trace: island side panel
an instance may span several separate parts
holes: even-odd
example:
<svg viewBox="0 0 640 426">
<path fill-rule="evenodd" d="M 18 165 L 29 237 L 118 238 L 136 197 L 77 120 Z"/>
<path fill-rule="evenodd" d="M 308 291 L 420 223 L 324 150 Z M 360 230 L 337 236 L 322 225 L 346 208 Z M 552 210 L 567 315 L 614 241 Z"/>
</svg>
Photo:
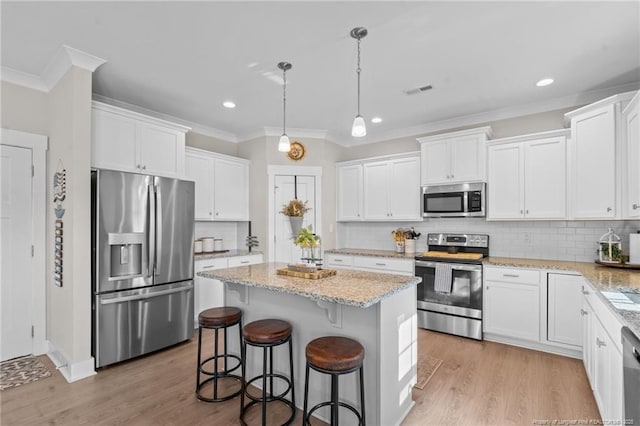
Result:
<svg viewBox="0 0 640 426">
<path fill-rule="evenodd" d="M 412 387 L 416 384 L 417 378 L 417 310 L 416 287 L 414 286 L 381 301 L 378 305 L 379 331 L 380 376 L 380 398 L 382 402 L 380 416 L 382 425 L 399 425 L 414 405 L 412 394 Z"/>
<path fill-rule="evenodd" d="M 288 320 L 293 326 L 294 370 L 296 404 L 301 410 L 303 406 L 305 367 L 305 346 L 312 340 L 318 337 L 333 335 L 354 338 L 365 347 L 365 358 L 364 363 L 366 416 L 367 424 L 381 425 L 381 412 L 385 411 L 388 404 L 397 405 L 398 396 L 382 398 L 381 377 L 390 373 L 381 365 L 379 353 L 380 348 L 386 346 L 380 342 L 380 303 L 367 308 L 360 308 L 332 303 L 327 304 L 341 312 L 340 320 L 334 325 L 327 316 L 327 311 L 315 301 L 304 297 L 270 290 L 230 283 L 225 283 L 225 296 L 227 305 L 242 308 L 244 324 L 260 319 L 271 318 Z M 330 376 L 311 371 L 309 406 L 330 399 Z M 359 408 L 358 374 L 354 373 L 340 377 L 340 399 Z M 262 367 L 262 350 L 249 349 L 247 355 L 247 378 L 254 377 Z M 283 345 L 274 351 L 274 371 L 288 375 L 289 370 L 287 346 Z M 341 409 L 341 425 L 356 425 L 355 416 Z M 325 407 L 317 412 L 322 420 L 329 423 L 329 409 Z M 229 346 L 232 351 L 238 351 L 238 341 L 232 337 L 229 341 Z M 284 386 L 276 386 L 275 392 L 284 390 Z M 398 424 L 402 419 L 397 419 L 390 424 Z M 395 406 L 386 411 L 395 412 Z M 392 382 L 393 378 L 386 380 Z"/>
</svg>

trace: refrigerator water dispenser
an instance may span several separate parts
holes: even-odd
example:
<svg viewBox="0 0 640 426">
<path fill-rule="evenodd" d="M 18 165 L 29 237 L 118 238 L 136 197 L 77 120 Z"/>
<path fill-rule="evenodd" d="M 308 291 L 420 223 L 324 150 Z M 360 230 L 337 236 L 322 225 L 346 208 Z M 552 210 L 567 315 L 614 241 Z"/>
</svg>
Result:
<svg viewBox="0 0 640 426">
<path fill-rule="evenodd" d="M 142 273 L 142 250 L 144 239 L 144 233 L 109 233 L 108 237 L 110 250 L 110 268 L 109 277 L 113 279 L 120 279 L 126 277 L 140 276 Z"/>
</svg>

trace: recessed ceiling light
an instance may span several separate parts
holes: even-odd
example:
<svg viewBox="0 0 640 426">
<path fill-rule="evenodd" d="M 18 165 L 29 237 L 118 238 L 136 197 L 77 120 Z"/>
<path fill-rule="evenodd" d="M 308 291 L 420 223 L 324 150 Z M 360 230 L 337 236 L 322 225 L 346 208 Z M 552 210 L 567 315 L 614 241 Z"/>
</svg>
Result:
<svg viewBox="0 0 640 426">
<path fill-rule="evenodd" d="M 554 81 L 553 79 L 549 78 L 544 78 L 546 79 L 539 80 L 536 84 L 537 87 L 542 87 L 547 86 L 553 83 Z"/>
<path fill-rule="evenodd" d="M 234 102 L 230 101 L 226 101 L 222 103 L 225 108 L 227 108 L 231 109 L 236 107 L 236 104 Z"/>
<path fill-rule="evenodd" d="M 377 123 L 381 123 L 382 122 L 382 118 L 378 117 L 373 117 L 371 120 L 371 122 L 377 124 Z"/>
</svg>

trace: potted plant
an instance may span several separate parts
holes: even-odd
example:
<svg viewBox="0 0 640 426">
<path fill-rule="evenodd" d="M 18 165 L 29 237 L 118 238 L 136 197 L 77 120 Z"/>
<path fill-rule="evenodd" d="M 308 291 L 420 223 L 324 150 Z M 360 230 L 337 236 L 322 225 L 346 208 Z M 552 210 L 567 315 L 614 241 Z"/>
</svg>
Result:
<svg viewBox="0 0 640 426">
<path fill-rule="evenodd" d="M 292 231 L 292 236 L 296 236 L 302 227 L 303 215 L 311 209 L 307 205 L 308 201 L 303 202 L 295 198 L 287 204 L 283 205 L 280 213 L 284 215 L 289 217 L 290 222 Z"/>
<path fill-rule="evenodd" d="M 293 243 L 302 249 L 302 259 L 306 260 L 310 263 L 318 263 L 321 259 L 321 238 L 312 232 L 312 225 L 307 226 L 309 227 L 301 228 L 296 235 Z"/>
</svg>

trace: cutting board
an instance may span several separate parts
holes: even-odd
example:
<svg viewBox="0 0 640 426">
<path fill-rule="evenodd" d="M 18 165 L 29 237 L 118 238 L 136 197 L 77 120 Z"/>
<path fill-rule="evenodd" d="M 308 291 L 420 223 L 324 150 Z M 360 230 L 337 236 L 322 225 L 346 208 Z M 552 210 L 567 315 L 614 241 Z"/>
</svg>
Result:
<svg viewBox="0 0 640 426">
<path fill-rule="evenodd" d="M 480 259 L 484 256 L 480 253 L 453 253 L 434 251 L 423 252 L 423 256 L 430 257 L 446 258 L 455 259 L 473 259 L 475 260 Z"/>
<path fill-rule="evenodd" d="M 281 269 L 277 269 L 277 275 L 281 275 L 300 278 L 311 279 L 315 280 L 332 276 L 337 274 L 336 270 L 327 269 L 323 269 L 313 272 L 306 272 L 292 271 L 288 269 L 285 268 Z"/>
</svg>

